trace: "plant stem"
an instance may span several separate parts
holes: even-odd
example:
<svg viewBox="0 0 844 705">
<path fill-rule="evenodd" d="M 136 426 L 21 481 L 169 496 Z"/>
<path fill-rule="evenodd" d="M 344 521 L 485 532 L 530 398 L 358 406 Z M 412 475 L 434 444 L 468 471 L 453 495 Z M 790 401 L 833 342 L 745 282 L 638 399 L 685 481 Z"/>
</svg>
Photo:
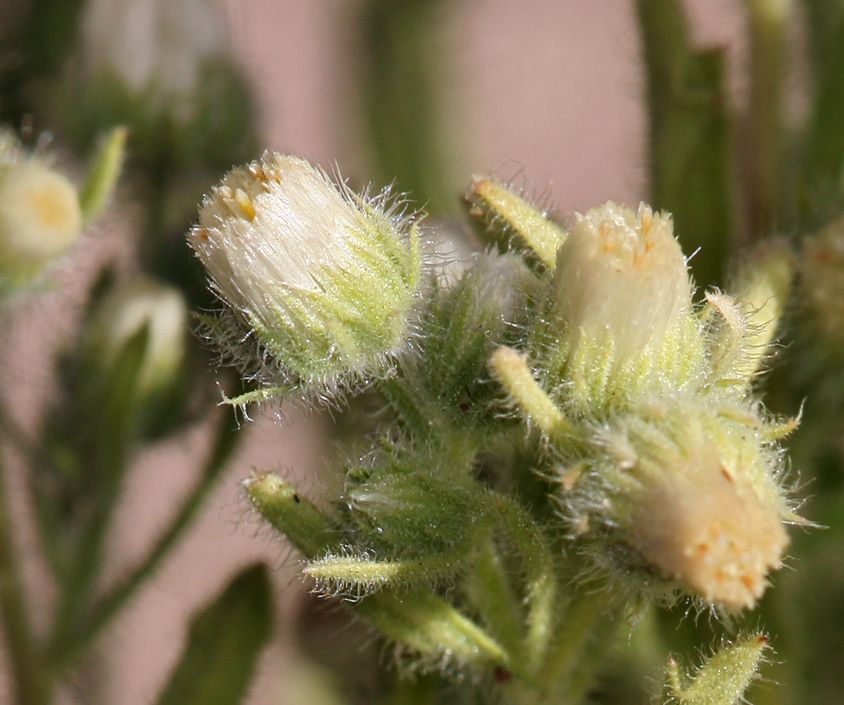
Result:
<svg viewBox="0 0 844 705">
<path fill-rule="evenodd" d="M 782 190 L 784 138 L 784 87 L 788 53 L 788 31 L 791 19 L 791 0 L 746 0 L 750 41 L 750 98 L 748 131 L 750 139 L 750 223 L 754 240 L 767 235 L 772 227 L 776 226 Z"/>
<path fill-rule="evenodd" d="M 169 527 L 159 539 L 144 561 L 139 565 L 118 585 L 98 601 L 75 633 L 56 639 L 49 650 L 51 661 L 58 666 L 66 666 L 94 640 L 121 610 L 138 589 L 154 572 L 176 544 L 186 528 L 190 525 L 204 501 L 210 493 L 236 447 L 241 435 L 237 432 L 235 415 L 226 413 L 222 419 L 214 449 L 207 463 L 201 478 L 182 505 Z"/>
<path fill-rule="evenodd" d="M 492 495 L 499 518 L 506 529 L 519 555 L 525 563 L 526 583 L 526 600 L 528 608 L 525 648 L 529 670 L 538 672 L 544 660 L 554 628 L 557 588 L 556 576 L 552 556 L 539 529 L 531 517 L 517 504 L 501 495 Z"/>
<path fill-rule="evenodd" d="M 13 686 L 17 702 L 21 705 L 44 705 L 51 700 L 52 682 L 43 665 L 30 625 L 27 606 L 12 543 L 12 524 L 8 509 L 9 504 L 5 489 L 6 477 L 0 466 L 0 612 L 7 649 L 12 668 Z"/>
<path fill-rule="evenodd" d="M 558 688 L 563 682 L 571 677 L 581 660 L 587 644 L 600 617 L 607 612 L 607 594 L 599 585 L 590 590 L 579 589 L 567 606 L 552 638 L 544 664 L 539 674 L 546 692 L 551 692 Z"/>
</svg>

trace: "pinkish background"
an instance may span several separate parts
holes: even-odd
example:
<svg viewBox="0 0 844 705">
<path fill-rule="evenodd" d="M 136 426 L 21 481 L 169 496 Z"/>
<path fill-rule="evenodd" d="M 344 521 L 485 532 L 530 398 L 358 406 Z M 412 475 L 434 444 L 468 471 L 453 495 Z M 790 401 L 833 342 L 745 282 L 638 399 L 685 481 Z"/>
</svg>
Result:
<svg viewBox="0 0 844 705">
<path fill-rule="evenodd" d="M 441 44 L 453 58 L 449 109 L 455 128 L 458 167 L 465 175 L 499 169 L 513 175 L 519 168 L 536 193 L 547 191 L 560 212 L 583 210 L 611 199 L 634 205 L 646 196 L 644 89 L 633 0 L 454 0 L 443 14 L 445 30 Z M 262 658 L 248 704 L 302 703 L 296 692 L 300 664 L 292 653 L 289 635 L 298 586 L 295 560 L 249 513 L 238 492 L 238 482 L 254 468 L 281 469 L 304 479 L 319 469 L 328 450 L 317 429 L 305 433 L 306 422 L 294 416 L 284 427 L 264 418 L 242 429 L 249 437 L 188 536 L 119 621 L 101 637 L 97 684 L 104 702 L 119 705 L 152 703 L 183 648 L 189 614 L 220 591 L 235 569 L 260 558 L 274 566 L 279 608 L 277 638 Z M 222 5 L 232 49 L 258 93 L 265 147 L 298 154 L 325 166 L 360 163 L 351 79 L 352 64 L 347 30 L 354 4 L 343 0 L 223 0 Z M 193 480 L 206 440 L 201 429 L 140 458 L 128 484 L 111 547 L 111 575 L 140 558 Z M 48 374 L 51 347 L 73 328 L 73 317 L 64 301 L 82 290 L 73 264 L 61 276 L 69 290 L 25 307 L 10 332 L 8 349 L 19 351 L 4 379 L 20 392 L 23 423 L 33 426 L 40 400 L 50 393 Z M 696 0 L 687 3 L 698 42 L 730 44 L 733 67 L 742 68 L 741 9 L 738 0 Z M 36 599 L 51 599 L 39 580 L 42 566 L 26 565 Z M 82 247 L 100 258 L 109 247 L 107 237 L 92 234 Z"/>
</svg>

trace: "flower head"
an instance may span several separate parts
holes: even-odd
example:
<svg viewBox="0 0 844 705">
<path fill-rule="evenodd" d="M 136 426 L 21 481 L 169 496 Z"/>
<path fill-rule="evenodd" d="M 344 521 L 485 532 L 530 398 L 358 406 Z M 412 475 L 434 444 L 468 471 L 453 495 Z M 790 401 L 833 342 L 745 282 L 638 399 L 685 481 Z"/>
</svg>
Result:
<svg viewBox="0 0 844 705">
<path fill-rule="evenodd" d="M 142 276 L 118 282 L 99 303 L 95 310 L 87 332 L 87 342 L 89 353 L 95 354 L 104 368 L 109 369 L 115 364 L 125 345 L 146 326 L 148 330 L 145 352 L 138 372 L 136 386 L 138 396 L 142 398 L 161 395 L 174 385 L 185 359 L 187 338 L 187 305 L 179 289 Z"/>
<path fill-rule="evenodd" d="M 590 440 L 596 452 L 564 499 L 572 525 L 600 555 L 599 560 L 629 575 L 631 566 L 644 570 L 650 583 L 696 596 L 708 604 L 714 603 L 731 608 L 752 607 L 766 589 L 768 572 L 779 568 L 789 540 L 782 522 L 795 519 L 781 486 L 778 451 L 764 437 L 765 423 L 760 419 L 741 419 L 749 410 L 736 408 L 712 410 L 696 398 L 652 401 L 629 413 L 596 427 Z"/>
<path fill-rule="evenodd" d="M 25 158 L 0 164 L 0 279 L 0 289 L 16 288 L 37 276 L 47 264 L 67 251 L 76 241 L 82 229 L 82 214 L 76 190 L 66 178 L 37 159 Z"/>
<path fill-rule="evenodd" d="M 701 342 L 692 316 L 691 283 L 680 245 L 674 237 L 670 215 L 654 212 L 642 203 L 637 211 L 609 202 L 578 217 L 558 251 L 553 296 L 549 313 L 550 335 L 545 345 L 553 348 L 542 355 L 551 360 L 549 372 L 561 382 L 568 383 L 583 402 L 600 407 L 614 398 L 628 399 L 655 379 L 675 383 L 690 375 L 699 364 Z"/>
<path fill-rule="evenodd" d="M 303 160 L 267 151 L 259 161 L 232 170 L 202 203 L 198 224 L 189 235 L 191 245 L 208 272 L 214 290 L 235 314 L 235 324 L 246 337 L 258 340 L 261 364 L 280 373 L 286 382 L 331 387 L 340 375 L 371 375 L 404 346 L 408 333 L 408 318 L 420 284 L 421 262 L 415 226 L 381 207 L 383 201 L 371 201 L 358 196 Z M 240 351 L 241 362 L 250 364 Z"/>
</svg>

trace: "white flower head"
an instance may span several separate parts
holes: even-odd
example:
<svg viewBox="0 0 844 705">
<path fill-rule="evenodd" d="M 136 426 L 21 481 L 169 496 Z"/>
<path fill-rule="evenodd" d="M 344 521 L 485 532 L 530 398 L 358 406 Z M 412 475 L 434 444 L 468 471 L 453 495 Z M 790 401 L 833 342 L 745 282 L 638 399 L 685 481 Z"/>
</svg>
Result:
<svg viewBox="0 0 844 705">
<path fill-rule="evenodd" d="M 332 386 L 339 375 L 369 375 L 404 346 L 408 333 L 408 316 L 419 288 L 421 265 L 416 226 L 382 207 L 383 201 L 361 198 L 300 158 L 266 152 L 259 161 L 232 170 L 203 202 L 197 226 L 189 234 L 190 243 L 209 274 L 213 289 L 234 312 L 247 334 L 256 337 L 266 362 L 302 385 Z"/>
</svg>

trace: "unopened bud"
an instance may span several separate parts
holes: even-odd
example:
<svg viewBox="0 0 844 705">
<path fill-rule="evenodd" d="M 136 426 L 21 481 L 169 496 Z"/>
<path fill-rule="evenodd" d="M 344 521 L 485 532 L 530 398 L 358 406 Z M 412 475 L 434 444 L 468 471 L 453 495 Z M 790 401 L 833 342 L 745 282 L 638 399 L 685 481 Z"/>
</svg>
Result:
<svg viewBox="0 0 844 705">
<path fill-rule="evenodd" d="M 137 373 L 135 390 L 139 399 L 149 398 L 166 392 L 174 383 L 183 366 L 186 352 L 187 308 L 183 295 L 175 288 L 145 277 L 136 277 L 116 284 L 101 301 L 93 314 L 86 343 L 89 353 L 97 356 L 106 370 L 112 368 L 129 341 L 147 326 L 147 339 L 143 359 Z"/>
<path fill-rule="evenodd" d="M 82 229 L 82 215 L 76 190 L 66 178 L 37 160 L 26 160 L 0 165 L 0 289 L 7 290 L 26 283 L 39 274 L 48 263 L 66 252 L 76 241 Z"/>
<path fill-rule="evenodd" d="M 383 206 L 383 200 L 367 200 L 351 192 L 344 184 L 335 184 L 322 172 L 299 158 L 268 152 L 259 160 L 231 171 L 203 202 L 197 226 L 189 233 L 190 244 L 209 273 L 213 289 L 234 313 L 235 323 L 248 338 L 257 338 L 262 363 L 296 384 L 331 387 L 341 375 L 368 376 L 404 347 L 408 336 L 408 319 L 420 283 L 421 263 L 416 227 Z M 233 354 L 243 362 L 250 354 L 237 349 Z"/>
<path fill-rule="evenodd" d="M 677 382 L 698 366 L 700 344 L 691 315 L 691 285 L 684 257 L 673 233 L 671 218 L 642 204 L 637 211 L 610 202 L 576 217 L 576 222 L 558 251 L 553 308 L 549 313 L 552 328 L 551 347 L 543 356 L 552 360 L 549 371 L 572 382 L 575 393 L 594 405 L 619 396 L 628 398 L 653 377 Z M 554 347 L 554 337 L 561 342 Z"/>
<path fill-rule="evenodd" d="M 726 410 L 711 411 L 702 406 L 701 400 L 658 400 L 597 429 L 592 445 L 600 454 L 566 497 L 575 529 L 596 540 L 596 551 L 602 552 L 604 559 L 627 576 L 636 565 L 669 589 L 679 589 L 706 602 L 733 608 L 752 607 L 766 589 L 768 572 L 779 568 L 789 540 L 782 521 L 794 518 L 780 485 L 780 467 L 777 452 L 765 440 L 760 419 L 758 426 L 732 418 Z"/>
</svg>

